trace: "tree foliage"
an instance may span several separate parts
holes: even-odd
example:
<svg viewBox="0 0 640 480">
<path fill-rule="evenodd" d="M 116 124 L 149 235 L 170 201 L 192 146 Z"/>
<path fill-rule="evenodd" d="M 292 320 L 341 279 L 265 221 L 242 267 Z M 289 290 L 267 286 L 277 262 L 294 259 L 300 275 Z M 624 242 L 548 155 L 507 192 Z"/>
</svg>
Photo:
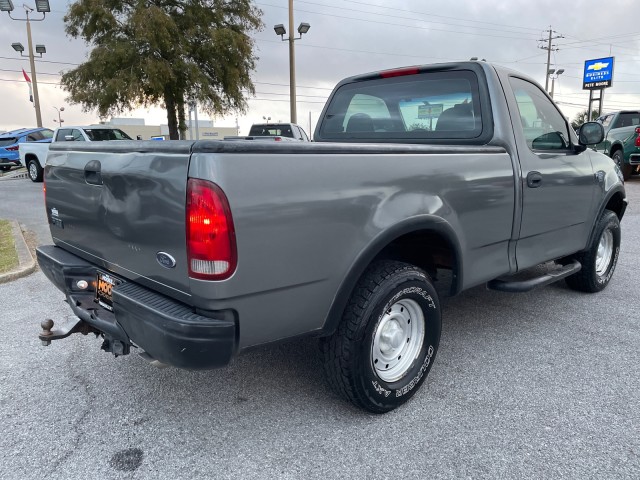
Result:
<svg viewBox="0 0 640 480">
<path fill-rule="evenodd" d="M 100 116 L 111 115 L 138 107 L 165 103 L 171 140 L 178 138 L 178 130 L 185 132 L 185 104 L 191 99 L 196 100 L 203 110 L 213 115 L 246 110 L 245 93 L 253 94 L 255 90 L 249 74 L 255 69 L 254 43 L 249 34 L 262 28 L 261 11 L 253 7 L 250 0 L 79 0 L 72 3 L 64 18 L 68 35 L 74 38 L 83 38 L 92 49 L 87 60 L 76 68 L 63 74 L 62 81 L 71 102 L 82 104 L 86 111 L 96 110 Z"/>
<path fill-rule="evenodd" d="M 580 126 L 588 121 L 592 121 L 598 118 L 598 110 L 592 110 L 590 119 L 587 119 L 588 115 L 587 114 L 587 108 L 586 110 L 581 111 L 576 115 L 571 123 L 572 127 L 575 129 L 579 128 Z"/>
</svg>

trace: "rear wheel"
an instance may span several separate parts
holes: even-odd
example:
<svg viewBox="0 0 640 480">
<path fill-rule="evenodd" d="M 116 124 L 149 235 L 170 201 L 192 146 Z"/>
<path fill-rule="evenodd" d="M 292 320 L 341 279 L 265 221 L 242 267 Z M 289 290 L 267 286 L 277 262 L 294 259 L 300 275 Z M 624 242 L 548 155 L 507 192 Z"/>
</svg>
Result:
<svg viewBox="0 0 640 480">
<path fill-rule="evenodd" d="M 28 163 L 28 170 L 29 178 L 34 182 L 42 182 L 43 178 L 43 171 L 37 160 L 32 159 Z"/>
<path fill-rule="evenodd" d="M 629 179 L 632 174 L 633 166 L 624 162 L 624 156 L 622 150 L 617 150 L 613 153 L 612 158 L 619 167 L 623 175 L 623 178 L 625 181 Z"/>
<path fill-rule="evenodd" d="M 0 170 L 4 172 L 6 172 L 10 171 L 11 167 L 10 165 L 2 165 L 4 166 L 0 166 Z"/>
<path fill-rule="evenodd" d="M 441 333 L 441 315 L 437 294 L 427 274 L 415 266 L 400 262 L 384 261 L 375 264 L 367 270 L 356 287 L 335 333 L 330 337 L 321 340 L 321 349 L 328 381 L 337 393 L 358 407 L 374 413 L 385 413 L 403 404 L 413 396 L 425 380 L 435 359 Z"/>
<path fill-rule="evenodd" d="M 603 290 L 608 284 L 614 272 L 618 258 L 621 240 L 620 222 L 617 216 L 613 211 L 605 210 L 597 224 L 592 242 L 587 250 L 574 256 L 582 265 L 582 269 L 577 273 L 566 278 L 566 282 L 572 289 L 592 293 Z"/>
</svg>

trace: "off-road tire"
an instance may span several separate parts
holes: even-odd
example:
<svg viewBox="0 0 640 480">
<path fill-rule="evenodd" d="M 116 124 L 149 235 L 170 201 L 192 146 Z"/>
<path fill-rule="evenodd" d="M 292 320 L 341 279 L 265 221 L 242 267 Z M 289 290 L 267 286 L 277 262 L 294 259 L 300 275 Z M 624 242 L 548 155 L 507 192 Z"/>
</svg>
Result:
<svg viewBox="0 0 640 480">
<path fill-rule="evenodd" d="M 565 280 L 568 286 L 575 290 L 592 293 L 602 291 L 608 284 L 615 270 L 619 254 L 621 239 L 621 233 L 619 220 L 616 214 L 609 210 L 605 210 L 598 222 L 595 229 L 592 241 L 587 250 L 579 253 L 574 256 L 582 265 L 582 269 L 577 273 L 566 278 Z M 601 243 L 604 237 L 609 235 L 610 232 L 612 245 L 610 254 L 601 257 L 606 259 L 607 263 L 601 272 L 597 272 L 598 260 L 598 249 L 603 247 Z"/>
<path fill-rule="evenodd" d="M 624 156 L 623 151 L 618 149 L 613 153 L 611 157 L 614 161 L 619 167 L 623 175 L 623 179 L 626 181 L 631 177 L 633 170 L 633 166 L 624 162 Z"/>
<path fill-rule="evenodd" d="M 332 388 L 340 395 L 358 407 L 373 413 L 385 413 L 398 407 L 410 399 L 424 382 L 434 362 L 439 343 L 441 330 L 441 313 L 437 294 L 427 273 L 412 265 L 395 261 L 381 261 L 370 266 L 359 281 L 349 301 L 337 330 L 329 337 L 321 339 L 320 344 L 327 379 Z M 418 329 L 423 326 L 421 335 L 403 331 L 395 338 L 392 353 L 404 349 L 401 353 L 407 352 L 397 378 L 389 378 L 386 382 L 380 375 L 389 377 L 390 369 L 382 373 L 383 365 L 374 366 L 374 345 L 380 346 L 383 326 L 397 321 L 406 328 Z M 403 305 L 411 306 L 403 314 L 399 313 Z M 393 308 L 398 314 L 399 322 L 391 313 Z M 415 323 L 408 327 L 412 317 Z"/>
<path fill-rule="evenodd" d="M 37 160 L 28 160 L 27 166 L 29 178 L 34 182 L 43 182 L 43 169 L 39 164 Z"/>
</svg>

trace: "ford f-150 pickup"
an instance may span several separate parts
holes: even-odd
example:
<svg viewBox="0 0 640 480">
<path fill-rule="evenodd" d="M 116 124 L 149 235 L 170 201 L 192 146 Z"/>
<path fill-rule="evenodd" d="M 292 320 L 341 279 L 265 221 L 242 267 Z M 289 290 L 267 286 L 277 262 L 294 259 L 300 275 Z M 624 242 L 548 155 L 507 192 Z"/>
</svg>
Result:
<svg viewBox="0 0 640 480">
<path fill-rule="evenodd" d="M 603 125 L 590 121 L 576 134 L 544 90 L 524 75 L 483 62 L 466 62 L 391 70 L 352 77 L 338 83 L 325 106 L 314 135 L 315 143 L 235 142 L 216 141 L 52 143 L 45 171 L 47 215 L 54 244 L 37 248 L 38 264 L 64 296 L 76 318 L 59 326 L 47 318 L 38 337 L 45 345 L 74 333 L 94 333 L 102 338 L 102 349 L 119 356 L 136 350 L 153 363 L 193 369 L 220 367 L 250 347 L 308 335 L 318 336 L 328 381 L 345 399 L 368 411 L 382 413 L 403 404 L 422 386 L 436 358 L 441 332 L 440 292 L 454 294 L 481 284 L 505 292 L 521 292 L 562 279 L 573 289 L 595 293 L 608 286 L 617 263 L 626 198 L 620 171 L 609 157 L 586 147 L 603 141 Z"/>
</svg>

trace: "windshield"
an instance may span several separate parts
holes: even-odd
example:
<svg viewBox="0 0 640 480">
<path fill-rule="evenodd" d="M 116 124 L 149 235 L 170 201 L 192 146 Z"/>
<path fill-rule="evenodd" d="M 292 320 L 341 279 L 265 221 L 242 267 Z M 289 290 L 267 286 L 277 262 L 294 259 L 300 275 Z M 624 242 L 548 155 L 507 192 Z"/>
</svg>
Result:
<svg viewBox="0 0 640 480">
<path fill-rule="evenodd" d="M 0 147 L 2 147 L 12 145 L 16 143 L 17 139 L 15 137 L 12 137 L 8 138 L 0 138 Z"/>
<path fill-rule="evenodd" d="M 132 140 L 126 133 L 119 129 L 95 128 L 96 129 L 84 129 L 90 141 L 97 141 L 120 140 Z"/>
</svg>

